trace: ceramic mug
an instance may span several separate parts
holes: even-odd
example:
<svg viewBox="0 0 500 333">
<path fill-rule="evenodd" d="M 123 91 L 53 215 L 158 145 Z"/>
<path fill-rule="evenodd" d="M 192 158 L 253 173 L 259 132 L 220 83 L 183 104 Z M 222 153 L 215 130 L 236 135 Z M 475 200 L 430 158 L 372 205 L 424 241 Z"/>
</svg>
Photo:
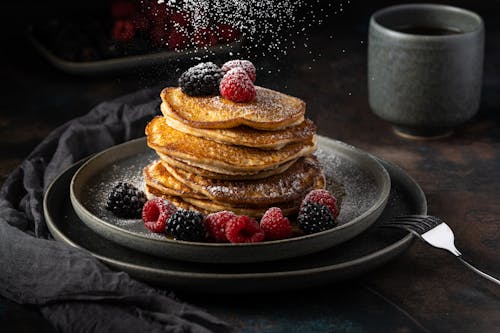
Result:
<svg viewBox="0 0 500 333">
<path fill-rule="evenodd" d="M 452 128 L 469 120 L 476 114 L 479 108 L 482 82 L 484 43 L 484 24 L 480 16 L 470 11 L 452 6 L 429 4 L 409 4 L 389 7 L 375 12 L 370 19 L 368 55 L 368 86 L 370 106 L 375 114 L 391 123 L 397 133 L 409 137 L 438 137 L 450 133 Z"/>
</svg>

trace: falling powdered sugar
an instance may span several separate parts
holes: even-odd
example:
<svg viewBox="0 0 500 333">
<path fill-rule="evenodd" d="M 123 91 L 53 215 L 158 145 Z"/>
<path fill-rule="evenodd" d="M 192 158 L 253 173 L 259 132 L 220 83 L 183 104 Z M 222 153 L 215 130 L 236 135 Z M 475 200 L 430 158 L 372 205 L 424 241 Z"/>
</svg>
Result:
<svg viewBox="0 0 500 333">
<path fill-rule="evenodd" d="M 342 13 L 344 9 L 344 3 L 349 5 L 350 1 L 339 1 L 324 3 L 320 0 L 311 1 L 307 0 L 266 0 L 256 1 L 234 0 L 156 0 L 160 4 L 164 4 L 169 8 L 173 8 L 178 11 L 191 14 L 192 25 L 194 30 L 205 29 L 209 28 L 216 23 L 232 27 L 242 32 L 246 41 L 243 46 L 248 54 L 271 56 L 277 60 L 287 54 L 288 50 L 301 47 L 308 48 L 309 39 L 312 28 L 322 25 L 330 16 Z M 202 57 L 198 57 L 194 60 L 201 60 L 215 54 L 210 52 Z M 231 56 L 239 57 L 240 51 L 230 52 Z M 184 29 L 180 25 L 177 29 Z"/>
</svg>

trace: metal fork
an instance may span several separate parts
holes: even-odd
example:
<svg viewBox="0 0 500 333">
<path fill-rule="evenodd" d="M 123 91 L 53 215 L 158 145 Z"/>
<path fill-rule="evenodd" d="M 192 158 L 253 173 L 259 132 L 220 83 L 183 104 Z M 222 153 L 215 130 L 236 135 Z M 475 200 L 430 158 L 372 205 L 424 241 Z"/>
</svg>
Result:
<svg viewBox="0 0 500 333">
<path fill-rule="evenodd" d="M 397 216 L 381 224 L 382 227 L 390 227 L 404 229 L 412 233 L 429 244 L 435 247 L 447 250 L 453 254 L 467 267 L 476 273 L 494 283 L 500 286 L 500 280 L 483 272 L 465 260 L 463 258 L 459 250 L 455 247 L 454 240 L 454 236 L 453 232 L 447 224 L 438 217 L 426 215 L 406 215 L 404 216 Z"/>
</svg>

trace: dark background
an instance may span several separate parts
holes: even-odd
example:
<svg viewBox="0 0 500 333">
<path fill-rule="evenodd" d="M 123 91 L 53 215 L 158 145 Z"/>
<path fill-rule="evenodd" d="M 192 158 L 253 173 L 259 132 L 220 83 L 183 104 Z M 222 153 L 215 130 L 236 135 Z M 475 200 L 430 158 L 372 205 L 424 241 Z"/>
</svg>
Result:
<svg viewBox="0 0 500 333">
<path fill-rule="evenodd" d="M 461 246 L 478 265 L 498 271 L 500 198 L 499 110 L 500 106 L 500 1 L 430 1 L 458 6 L 474 10 L 484 18 L 486 27 L 486 45 L 482 103 L 478 115 L 469 123 L 457 129 L 455 135 L 447 140 L 427 143 L 405 141 L 395 136 L 388 125 L 369 111 L 366 87 L 366 54 L 368 21 L 372 11 L 402 1 L 331 1 L 335 8 L 341 2 L 343 11 L 327 19 L 324 24 L 310 29 L 309 49 L 299 48 L 276 61 L 269 57 L 250 56 L 259 69 L 257 83 L 301 97 L 307 102 L 309 116 L 318 126 L 318 132 L 355 145 L 400 165 L 419 182 L 427 195 L 430 213 L 448 217 Z M 99 8 L 104 11 L 109 7 L 106 1 L 30 1 L 4 1 L 0 13 L 0 92 L 0 183 L 50 131 L 70 119 L 84 114 L 100 102 L 147 87 L 160 87 L 175 83 L 177 76 L 168 65 L 97 76 L 79 76 L 66 74 L 54 68 L 37 54 L 25 37 L 28 25 L 54 17 L 65 17 Z M 385 267 L 344 285 L 313 291 L 302 302 L 316 304 L 310 311 L 331 311 L 356 318 L 357 309 L 363 305 L 359 321 L 369 330 L 395 331 L 396 324 L 403 331 L 466 331 L 488 332 L 500 327 L 499 294 L 463 268 L 450 255 L 434 252 L 420 243 L 414 245 L 410 251 Z M 0 323 L 10 331 L 42 331 L 37 312 L 0 298 Z M 247 320 L 258 332 L 269 315 L 259 310 L 263 295 L 250 298 L 249 306 L 238 309 L 240 317 L 230 318 L 235 322 Z M 289 316 L 300 315 L 293 295 L 278 295 Z M 216 314 L 223 315 L 227 307 L 226 300 L 207 300 L 198 304 L 215 309 Z M 396 307 L 410 314 L 409 319 L 401 315 L 388 323 L 384 316 Z M 272 326 L 287 327 L 285 319 L 268 322 Z M 328 8 L 328 1 L 319 1 L 317 9 Z M 346 326 L 345 331 L 357 331 L 352 327 Z M 473 227 L 476 221 L 483 223 L 480 227 Z"/>
</svg>

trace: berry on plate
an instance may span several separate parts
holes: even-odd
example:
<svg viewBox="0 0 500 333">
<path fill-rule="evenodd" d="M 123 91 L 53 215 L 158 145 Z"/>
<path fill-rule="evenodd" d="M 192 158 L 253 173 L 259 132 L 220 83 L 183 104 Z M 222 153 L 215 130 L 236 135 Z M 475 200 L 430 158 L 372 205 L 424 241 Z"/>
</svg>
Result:
<svg viewBox="0 0 500 333">
<path fill-rule="evenodd" d="M 181 75 L 179 79 L 179 85 L 183 93 L 192 96 L 197 96 L 214 95 L 218 94 L 219 83 L 222 77 L 222 71 L 218 66 L 211 62 L 204 62 L 190 68 Z"/>
<path fill-rule="evenodd" d="M 142 210 L 142 219 L 146 228 L 153 232 L 158 233 L 164 233 L 165 231 L 166 222 L 170 217 L 176 210 L 176 207 L 172 203 L 165 199 L 161 198 L 155 198 L 146 202 Z"/>
<path fill-rule="evenodd" d="M 216 33 L 219 38 L 220 41 L 224 43 L 228 43 L 232 42 L 236 40 L 240 34 L 239 30 L 227 24 L 218 24 L 216 28 Z"/>
<path fill-rule="evenodd" d="M 335 220 L 339 216 L 339 211 L 336 198 L 328 191 L 324 189 L 317 189 L 309 192 L 304 199 L 302 203 L 301 207 L 308 202 L 313 202 L 318 203 L 327 207 Z"/>
<path fill-rule="evenodd" d="M 306 202 L 302 207 L 299 212 L 297 220 L 299 226 L 301 230 L 308 234 L 316 233 L 330 229 L 336 226 L 337 223 L 331 214 L 329 208 L 321 204 L 313 202 Z"/>
<path fill-rule="evenodd" d="M 281 209 L 277 207 L 270 207 L 265 213 L 261 220 L 260 224 L 261 228 L 264 232 L 266 240 L 275 240 L 289 238 L 292 233 L 292 228 L 289 219 L 286 217 L 284 217 Z"/>
<path fill-rule="evenodd" d="M 129 18 L 137 11 L 136 6 L 134 2 L 129 0 L 116 0 L 111 3 L 111 14 L 112 18 L 117 19 L 125 19 Z"/>
<path fill-rule="evenodd" d="M 135 35 L 135 28 L 131 20 L 117 20 L 116 22 L 115 20 L 112 30 L 112 38 L 116 41 L 123 42 L 127 42 L 133 39 Z"/>
<path fill-rule="evenodd" d="M 167 42 L 166 44 L 168 49 L 173 50 L 180 50 L 184 49 L 189 45 L 190 41 L 188 34 L 186 32 L 179 30 L 172 29 L 169 33 L 167 38 Z"/>
<path fill-rule="evenodd" d="M 127 218 L 140 218 L 143 206 L 147 200 L 145 194 L 133 185 L 125 182 L 119 182 L 114 186 L 109 195 L 106 204 L 106 209 L 110 211 L 118 217 Z"/>
<path fill-rule="evenodd" d="M 217 242 L 228 242 L 225 232 L 226 226 L 229 221 L 236 216 L 233 212 L 227 211 L 219 211 L 221 212 L 212 213 L 206 216 L 204 221 L 205 227 L 207 231 L 209 239 L 214 240 Z"/>
<path fill-rule="evenodd" d="M 224 74 L 228 72 L 230 70 L 237 67 L 241 67 L 245 71 L 252 82 L 255 82 L 256 78 L 256 69 L 252 62 L 248 60 L 242 60 L 236 59 L 238 60 L 231 60 L 223 64 L 221 68 L 224 73 Z"/>
<path fill-rule="evenodd" d="M 256 95 L 256 91 L 252 81 L 249 77 L 244 69 L 240 67 L 236 67 L 231 69 L 225 74 L 220 82 L 220 94 L 225 98 L 232 101 L 237 102 L 248 102 L 254 99 Z"/>
<path fill-rule="evenodd" d="M 229 221 L 226 225 L 225 231 L 227 239 L 232 243 L 251 243 L 260 242 L 264 240 L 265 236 L 264 232 L 262 231 L 258 222 L 251 218 L 247 216 L 236 216 Z"/>
<path fill-rule="evenodd" d="M 166 229 L 166 233 L 172 235 L 174 239 L 188 241 L 201 241 L 205 239 L 206 233 L 205 227 L 203 221 L 203 215 L 200 213 L 195 211 L 179 209 L 167 220 Z"/>
<path fill-rule="evenodd" d="M 213 46 L 213 45 L 217 44 L 218 40 L 218 39 L 216 35 L 211 28 L 201 28 L 197 29 L 194 33 L 193 40 L 195 45 L 200 48 Z"/>
</svg>

